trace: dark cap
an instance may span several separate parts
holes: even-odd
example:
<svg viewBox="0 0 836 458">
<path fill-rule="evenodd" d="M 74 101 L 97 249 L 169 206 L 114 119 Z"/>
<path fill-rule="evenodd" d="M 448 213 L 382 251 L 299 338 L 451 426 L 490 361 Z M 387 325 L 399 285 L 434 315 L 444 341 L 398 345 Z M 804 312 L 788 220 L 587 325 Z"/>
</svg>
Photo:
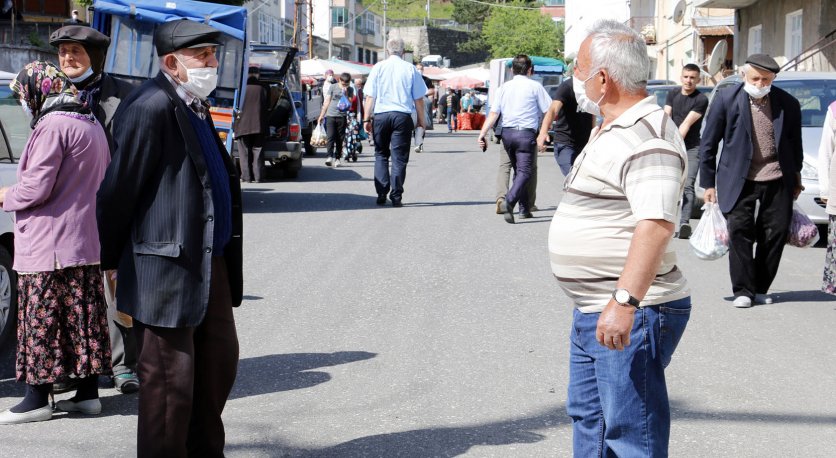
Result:
<svg viewBox="0 0 836 458">
<path fill-rule="evenodd" d="M 196 48 L 208 46 L 217 46 L 222 44 L 219 38 L 221 34 L 219 30 L 204 24 L 186 19 L 167 22 L 157 27 L 154 37 L 155 44 L 158 56 L 162 56 L 183 48 Z"/>
<path fill-rule="evenodd" d="M 49 44 L 57 47 L 60 43 L 71 42 L 78 43 L 86 47 L 91 47 L 106 50 L 109 46 L 111 39 L 102 33 L 90 27 L 78 25 L 70 25 L 59 28 L 50 35 Z"/>
<path fill-rule="evenodd" d="M 780 67 L 776 61 L 770 56 L 766 54 L 753 54 L 748 57 L 744 63 L 749 64 L 760 69 L 768 71 L 776 74 L 780 71 Z"/>
</svg>

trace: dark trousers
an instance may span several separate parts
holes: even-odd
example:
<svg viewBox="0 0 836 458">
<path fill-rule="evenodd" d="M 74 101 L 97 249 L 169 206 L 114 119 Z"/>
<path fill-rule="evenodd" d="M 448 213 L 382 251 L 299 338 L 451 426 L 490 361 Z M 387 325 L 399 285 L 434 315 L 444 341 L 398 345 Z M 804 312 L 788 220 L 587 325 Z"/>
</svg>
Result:
<svg viewBox="0 0 836 458">
<path fill-rule="evenodd" d="M 389 193 L 391 201 L 399 201 L 402 197 L 406 175 L 406 170 L 409 159 L 411 138 L 414 125 L 410 114 L 395 112 L 387 112 L 374 115 L 373 132 L 375 148 L 375 188 L 378 196 Z M 390 157 L 391 159 L 391 172 L 390 169 Z"/>
<path fill-rule="evenodd" d="M 345 138 L 345 134 L 347 123 L 345 115 L 338 117 L 326 117 L 327 149 L 328 157 L 333 158 L 341 158 Z"/>
<path fill-rule="evenodd" d="M 532 164 L 536 157 L 536 133 L 532 130 L 520 130 L 504 128 L 502 132 L 502 144 L 511 161 L 512 166 L 515 172 L 513 182 L 506 196 L 506 203 L 510 209 L 519 202 L 521 214 L 529 211 L 530 205 L 527 187 L 532 175 Z"/>
<path fill-rule="evenodd" d="M 735 205 L 726 215 L 730 239 L 729 258 L 732 287 L 735 296 L 746 296 L 753 298 L 755 294 L 766 294 L 777 273 L 784 246 L 786 242 L 791 221 L 793 200 L 790 190 L 786 189 L 783 178 L 766 182 L 756 182 L 747 180 Z M 756 203 L 759 203 L 758 213 L 755 217 Z M 758 244 L 755 248 L 753 253 L 753 244 Z"/>
<path fill-rule="evenodd" d="M 238 360 L 238 343 L 233 314 L 225 260 L 216 256 L 213 260 L 208 308 L 203 321 L 198 327 L 170 328 L 150 326 L 134 321 L 139 349 L 138 373 L 140 380 L 137 450 L 138 457 L 222 457 L 225 439 L 221 414 L 235 380 Z"/>
<path fill-rule="evenodd" d="M 684 224 L 688 224 L 692 214 L 695 197 L 695 184 L 697 173 L 699 169 L 699 145 L 687 150 L 688 161 L 687 166 L 687 176 L 684 189 L 681 211 L 680 222 L 680 226 Z"/>
<path fill-rule="evenodd" d="M 239 162 L 241 169 L 241 179 L 248 182 L 262 180 L 264 166 L 262 157 L 263 145 L 263 135 L 243 135 L 235 139 L 238 143 Z"/>
<path fill-rule="evenodd" d="M 568 175 L 575 160 L 578 154 L 573 146 L 569 144 L 554 143 L 553 147 L 555 159 L 564 177 Z"/>
</svg>

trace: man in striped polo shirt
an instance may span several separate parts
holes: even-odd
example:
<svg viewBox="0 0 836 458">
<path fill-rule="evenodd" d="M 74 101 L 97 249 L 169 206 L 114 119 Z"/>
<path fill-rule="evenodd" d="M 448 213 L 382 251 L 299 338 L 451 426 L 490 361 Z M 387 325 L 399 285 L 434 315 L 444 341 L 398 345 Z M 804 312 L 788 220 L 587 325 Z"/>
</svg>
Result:
<svg viewBox="0 0 836 458">
<path fill-rule="evenodd" d="M 668 245 L 678 220 L 685 179 L 687 157 L 684 143 L 672 119 L 646 94 L 645 81 L 650 66 L 644 38 L 618 21 L 597 21 L 578 51 L 573 78 L 579 107 L 604 117 L 602 125 L 596 129 L 566 179 L 563 196 L 550 226 L 549 247 L 552 270 L 563 290 L 575 304 L 570 346 L 570 365 L 567 411 L 573 420 L 574 456 L 667 456 L 670 426 L 670 413 L 664 371 L 683 333 L 690 314 L 690 296 L 683 273 L 677 268 L 675 252 Z"/>
</svg>

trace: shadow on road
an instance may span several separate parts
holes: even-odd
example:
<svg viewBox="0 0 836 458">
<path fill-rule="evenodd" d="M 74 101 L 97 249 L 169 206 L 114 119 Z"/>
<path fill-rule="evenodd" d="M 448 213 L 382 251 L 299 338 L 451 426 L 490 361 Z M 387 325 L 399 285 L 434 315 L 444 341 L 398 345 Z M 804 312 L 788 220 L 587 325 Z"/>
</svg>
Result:
<svg viewBox="0 0 836 458">
<path fill-rule="evenodd" d="M 814 425 L 836 425 L 836 415 L 814 414 L 745 411 L 713 410 L 699 410 L 680 401 L 671 400 L 671 417 L 673 422 L 701 420 L 709 421 L 713 423 L 723 422 L 751 423 L 756 426 L 764 423 Z"/>
<path fill-rule="evenodd" d="M 334 446 L 320 449 L 301 449 L 279 444 L 227 444 L 225 451 L 247 454 L 262 452 L 272 454 L 269 456 L 316 457 L 452 457 L 467 453 L 473 446 L 498 446 L 514 444 L 529 444 L 542 441 L 546 436 L 534 431 L 546 429 L 570 422 L 562 406 L 539 415 L 529 417 L 469 426 L 461 426 L 437 427 L 369 436 L 351 440 Z"/>
<path fill-rule="evenodd" d="M 783 303 L 798 302 L 834 302 L 834 296 L 823 292 L 819 290 L 805 290 L 801 291 L 790 291 L 771 293 L 769 294 L 773 297 L 774 303 L 771 305 L 778 305 Z M 727 296 L 723 299 L 731 303 L 734 299 L 734 296 Z"/>
<path fill-rule="evenodd" d="M 266 190 L 259 192 L 244 191 L 242 197 L 244 213 L 298 213 L 365 209 L 376 208 L 374 188 L 370 185 L 370 193 L 365 195 L 342 193 L 289 193 Z"/>
<path fill-rule="evenodd" d="M 239 360 L 238 373 L 230 398 L 235 399 L 251 396 L 311 387 L 329 381 L 332 377 L 326 372 L 310 371 L 319 368 L 333 366 L 371 359 L 375 357 L 376 353 L 360 351 L 345 351 L 330 353 L 304 353 L 269 355 Z"/>
</svg>

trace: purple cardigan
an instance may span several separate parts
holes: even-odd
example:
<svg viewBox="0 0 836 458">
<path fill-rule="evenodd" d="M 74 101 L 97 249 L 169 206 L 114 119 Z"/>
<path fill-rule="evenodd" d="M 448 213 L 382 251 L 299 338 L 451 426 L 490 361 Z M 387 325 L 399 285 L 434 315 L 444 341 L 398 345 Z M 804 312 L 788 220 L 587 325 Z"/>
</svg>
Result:
<svg viewBox="0 0 836 458">
<path fill-rule="evenodd" d="M 100 251 L 96 218 L 96 194 L 110 160 L 108 142 L 102 127 L 95 121 L 73 113 L 55 112 L 44 116 L 33 131 L 21 156 L 17 176 L 18 182 L 7 190 L 2 209 L 16 212 L 14 236 L 14 269 L 19 272 L 42 272 L 55 270 L 57 263 L 61 268 L 99 263 Z"/>
</svg>

